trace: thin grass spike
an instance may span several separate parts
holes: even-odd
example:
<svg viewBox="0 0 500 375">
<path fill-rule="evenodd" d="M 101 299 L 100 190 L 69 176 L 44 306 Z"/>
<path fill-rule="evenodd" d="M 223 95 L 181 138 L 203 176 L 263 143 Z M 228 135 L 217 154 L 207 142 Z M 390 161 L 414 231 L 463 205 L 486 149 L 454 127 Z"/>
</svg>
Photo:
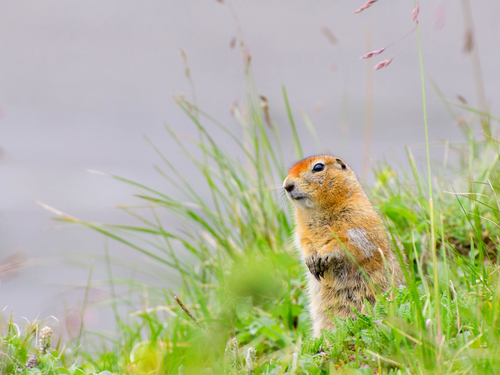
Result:
<svg viewBox="0 0 500 375">
<path fill-rule="evenodd" d="M 369 0 L 362 6 L 355 11 L 354 10 L 354 14 L 355 14 L 359 13 L 368 8 L 371 7 L 374 3 L 378 1 L 379 0 Z"/>
<path fill-rule="evenodd" d="M 197 320 L 190 312 L 181 301 L 174 293 L 173 296 L 176 301 L 182 309 L 192 320 L 199 328 L 202 328 L 201 324 L 197 321 Z"/>
</svg>

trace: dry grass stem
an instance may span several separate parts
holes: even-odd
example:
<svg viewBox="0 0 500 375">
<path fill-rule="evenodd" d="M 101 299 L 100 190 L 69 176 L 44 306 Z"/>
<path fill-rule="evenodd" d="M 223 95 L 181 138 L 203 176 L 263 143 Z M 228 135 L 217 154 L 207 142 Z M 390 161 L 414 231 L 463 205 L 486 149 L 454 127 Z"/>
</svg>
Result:
<svg viewBox="0 0 500 375">
<path fill-rule="evenodd" d="M 473 28 L 467 28 L 465 33 L 464 40 L 464 45 L 463 49 L 465 53 L 471 53 L 474 47 L 474 33 L 472 29 Z"/>
<path fill-rule="evenodd" d="M 336 37 L 334 36 L 332 32 L 328 27 L 325 26 L 321 28 L 321 32 L 326 38 L 329 42 L 330 44 L 335 45 L 338 41 Z"/>
<path fill-rule="evenodd" d="M 39 201 L 36 201 L 37 205 L 38 205 L 47 210 L 50 212 L 54 213 L 56 215 L 68 220 L 75 221 L 80 221 L 80 220 L 74 217 L 64 213 L 46 204 Z"/>
<path fill-rule="evenodd" d="M 261 106 L 266 124 L 271 128 L 273 127 L 272 122 L 271 116 L 270 116 L 268 99 L 263 95 L 259 95 L 259 97 L 261 100 Z"/>
<path fill-rule="evenodd" d="M 182 309 L 193 321 L 199 328 L 203 328 L 197 320 L 184 305 L 180 300 L 174 293 L 173 296 L 176 301 Z"/>
</svg>

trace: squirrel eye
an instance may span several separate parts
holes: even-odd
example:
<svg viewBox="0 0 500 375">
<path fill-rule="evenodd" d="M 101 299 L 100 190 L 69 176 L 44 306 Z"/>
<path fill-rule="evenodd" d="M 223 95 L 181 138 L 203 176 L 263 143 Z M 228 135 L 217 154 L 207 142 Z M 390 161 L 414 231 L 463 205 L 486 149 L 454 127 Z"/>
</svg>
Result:
<svg viewBox="0 0 500 375">
<path fill-rule="evenodd" d="M 318 164 L 315 164 L 312 170 L 314 172 L 319 172 L 324 170 L 325 166 L 325 165 L 321 163 L 316 163 Z"/>
</svg>

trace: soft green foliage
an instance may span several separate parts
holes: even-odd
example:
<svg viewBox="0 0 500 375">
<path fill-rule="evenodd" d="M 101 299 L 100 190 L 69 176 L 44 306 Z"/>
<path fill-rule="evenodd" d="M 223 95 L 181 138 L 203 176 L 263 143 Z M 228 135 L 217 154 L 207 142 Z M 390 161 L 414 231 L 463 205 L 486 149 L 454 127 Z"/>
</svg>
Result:
<svg viewBox="0 0 500 375">
<path fill-rule="evenodd" d="M 9 374 L 32 375 L 40 374 L 55 375 L 112 375 L 107 370 L 99 373 L 91 371 L 87 371 L 83 368 L 76 365 L 71 359 L 72 356 L 65 353 L 66 347 L 59 348 L 59 343 L 56 348 L 52 348 L 51 343 L 52 330 L 41 322 L 28 322 L 23 329 L 14 323 L 12 319 L 5 321 L 0 315 L 0 374 L 5 375 Z"/>
<path fill-rule="evenodd" d="M 152 271 L 156 274 L 165 274 L 180 281 L 173 289 L 192 316 L 187 315 L 164 288 L 132 284 L 129 288 L 148 306 L 128 317 L 117 315 L 118 327 L 104 354 L 101 346 L 79 354 L 97 370 L 136 374 L 162 373 L 173 374 L 325 374 L 331 373 L 362 374 L 386 373 L 451 374 L 469 373 L 488 374 L 500 372 L 499 322 L 500 308 L 497 256 L 499 248 L 499 194 L 498 142 L 489 138 L 477 140 L 470 136 L 465 144 L 457 146 L 458 161 L 450 165 L 434 165 L 433 200 L 435 232 L 431 234 L 429 197 L 425 194 L 428 181 L 423 179 L 409 149 L 409 168 L 395 169 L 386 163 L 375 169 L 376 181 L 369 195 L 385 220 L 396 250 L 400 241 L 408 260 L 407 287 L 389 290 L 372 308 L 368 303 L 355 321 L 335 319 L 337 328 L 318 339 L 310 338 L 303 276 L 305 271 L 291 245 L 292 221 L 285 204 L 280 203 L 280 185 L 286 171 L 280 149 L 278 129 L 274 123 L 267 125 L 256 95 L 251 88 L 246 116 L 234 109 L 244 131 L 242 140 L 183 98 L 177 102 L 199 131 L 199 140 L 190 140 L 196 147 L 190 149 L 171 128 L 167 127 L 169 133 L 204 178 L 211 194 L 210 202 L 199 196 L 199 186 L 192 187 L 156 147 L 167 167 L 166 171 L 157 169 L 172 185 L 187 195 L 182 202 L 161 191 L 118 177 L 113 178 L 139 187 L 144 192 L 137 196 L 150 207 L 151 217 L 126 208 L 141 224 L 134 228 L 67 220 L 85 225 L 134 248 L 152 259 L 158 268 Z M 216 126 L 229 134 L 240 153 L 225 151 L 233 146 L 219 145 L 207 130 Z M 184 226 L 177 232 L 163 225 L 160 218 L 161 209 L 173 213 Z M 110 288 L 114 295 L 117 282 L 110 273 Z M 435 238 L 436 257 L 432 256 L 431 238 Z M 299 138 L 294 138 L 296 151 L 301 154 Z M 118 312 L 116 297 L 111 306 Z M 465 134 L 473 134 L 471 124 Z M 151 262 L 145 272 L 152 272 Z M 451 171 L 453 179 L 446 178 Z"/>
</svg>

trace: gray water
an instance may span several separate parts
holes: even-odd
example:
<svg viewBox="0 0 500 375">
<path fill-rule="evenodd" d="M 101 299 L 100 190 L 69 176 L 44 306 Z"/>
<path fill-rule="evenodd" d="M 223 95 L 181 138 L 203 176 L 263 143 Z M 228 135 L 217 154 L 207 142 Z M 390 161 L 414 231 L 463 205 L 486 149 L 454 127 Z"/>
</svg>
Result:
<svg viewBox="0 0 500 375">
<path fill-rule="evenodd" d="M 364 2 L 346 1 L 244 0 L 221 3 L 214 0 L 170 1 L 74 1 L 15 1 L 0 3 L 0 261 L 3 267 L 15 257 L 26 258 L 25 267 L 14 273 L 0 273 L 0 308 L 29 319 L 51 315 L 64 317 L 63 300 L 70 310 L 79 304 L 93 254 L 102 255 L 106 245 L 114 256 L 141 262 L 145 258 L 115 242 L 106 243 L 100 234 L 49 220 L 54 215 L 34 204 L 38 200 L 76 217 L 99 222 L 127 224 L 134 222 L 113 206 L 123 203 L 134 203 L 135 188 L 90 172 L 86 169 L 105 171 L 165 190 L 166 184 L 152 167 L 161 161 L 141 135 L 150 137 L 196 186 L 197 177 L 162 128 L 164 123 L 189 134 L 194 134 L 188 118 L 177 108 L 170 94 L 183 92 L 189 100 L 193 97 L 178 48 L 186 52 L 199 106 L 237 132 L 240 127 L 229 111 L 233 102 L 245 103 L 245 89 L 241 49 L 229 46 L 240 29 L 252 59 L 251 65 L 259 92 L 268 98 L 273 118 L 285 133 L 288 124 L 280 88 L 285 83 L 307 154 L 316 152 L 300 115 L 304 110 L 314 123 L 327 149 L 343 157 L 356 170 L 361 171 L 365 114 L 367 62 L 358 58 L 367 52 L 366 35 L 371 34 L 371 49 L 378 49 L 399 40 L 414 27 L 411 16 L 413 2 L 381 1 L 359 15 L 352 12 Z M 431 86 L 429 77 L 436 81 L 445 95 L 455 101 L 457 93 L 476 105 L 470 55 L 463 52 L 465 28 L 460 3 L 456 1 L 422 2 L 420 17 L 423 56 L 427 83 L 429 124 L 433 155 L 439 159 L 443 153 L 439 140 L 461 141 L 460 132 Z M 404 157 L 404 146 L 410 145 L 421 158 L 424 138 L 420 78 L 415 32 L 372 60 L 371 64 L 396 56 L 388 67 L 374 73 L 372 163 L 383 158 Z M 472 5 L 486 94 L 493 113 L 499 113 L 500 83 L 498 64 L 500 40 L 499 1 L 485 0 Z M 283 136 L 288 162 L 293 162 L 292 145 L 288 135 Z M 328 26 L 338 42 L 332 46 L 320 30 Z M 93 280 L 105 279 L 105 269 L 97 261 Z M 88 324 L 100 325 L 106 317 L 96 312 Z M 108 293 L 96 288 L 89 297 L 96 299 Z M 79 268 L 67 265 L 72 261 L 81 263 Z"/>
</svg>

